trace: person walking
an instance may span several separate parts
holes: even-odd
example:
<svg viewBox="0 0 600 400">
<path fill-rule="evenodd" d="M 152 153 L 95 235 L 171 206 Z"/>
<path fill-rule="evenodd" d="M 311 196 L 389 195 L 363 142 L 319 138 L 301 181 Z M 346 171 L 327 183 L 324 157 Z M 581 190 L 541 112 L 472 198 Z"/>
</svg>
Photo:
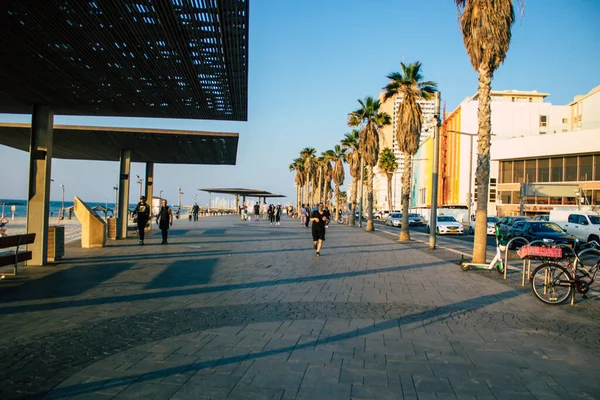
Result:
<svg viewBox="0 0 600 400">
<path fill-rule="evenodd" d="M 307 219 L 306 217 L 305 223 L 305 227 L 308 227 L 308 225 L 310 221 L 310 217 L 312 213 L 310 207 L 308 203 L 307 203 L 305 208 Z"/>
<path fill-rule="evenodd" d="M 272 225 L 273 224 L 275 220 L 275 215 L 274 217 L 275 211 L 275 209 L 273 204 L 270 204 L 268 209 L 268 213 L 270 225 Z"/>
<path fill-rule="evenodd" d="M 280 225 L 280 221 L 282 213 L 282 206 L 278 203 L 275 210 L 275 219 L 276 225 Z"/>
<path fill-rule="evenodd" d="M 264 222 L 266 222 L 268 217 L 268 205 L 266 201 L 263 202 L 261 210 L 262 216 L 263 223 Z"/>
<path fill-rule="evenodd" d="M 194 203 L 193 208 L 192 206 L 193 219 L 194 221 L 198 221 L 199 207 L 197 203 Z"/>
<path fill-rule="evenodd" d="M 136 206 L 133 213 L 137 223 L 138 234 L 139 236 L 139 241 L 138 245 L 143 245 L 145 236 L 145 228 L 150 218 L 150 208 L 146 202 L 146 197 L 141 195 L 139 203 Z"/>
<path fill-rule="evenodd" d="M 306 226 L 306 220 L 308 217 L 306 211 L 305 204 L 302 204 L 301 209 L 300 207 L 300 212 L 301 226 Z"/>
<path fill-rule="evenodd" d="M 259 222 L 260 207 L 259 202 L 256 202 L 254 206 L 253 205 L 254 216 L 255 218 L 254 217 L 255 222 Z"/>
<path fill-rule="evenodd" d="M 162 234 L 162 240 L 161 244 L 168 244 L 167 239 L 168 241 L 168 232 L 169 228 L 173 223 L 173 213 L 171 209 L 167 204 L 167 200 L 162 198 L 161 202 L 161 206 L 158 213 L 157 218 L 157 223 Z"/>
<path fill-rule="evenodd" d="M 323 203 L 319 203 L 316 211 L 314 211 L 311 215 L 310 221 L 312 222 L 312 233 L 314 249 L 316 250 L 316 256 L 320 256 L 320 252 L 322 247 L 323 242 L 325 239 L 326 226 L 329 221 L 328 214 L 324 211 L 324 207 Z"/>
</svg>

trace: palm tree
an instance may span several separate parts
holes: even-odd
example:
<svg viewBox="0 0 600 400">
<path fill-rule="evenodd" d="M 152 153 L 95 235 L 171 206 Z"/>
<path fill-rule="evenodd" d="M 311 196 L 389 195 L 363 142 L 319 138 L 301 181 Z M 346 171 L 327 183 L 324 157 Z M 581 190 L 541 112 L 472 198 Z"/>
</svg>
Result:
<svg viewBox="0 0 600 400">
<path fill-rule="evenodd" d="M 331 184 L 333 177 L 333 167 L 331 162 L 335 160 L 335 154 L 332 150 L 328 150 L 322 153 L 323 163 L 323 174 L 324 180 L 323 184 L 324 188 L 324 194 L 321 201 L 322 201 L 326 204 L 330 204 L 330 194 L 332 189 Z"/>
<path fill-rule="evenodd" d="M 297 205 L 296 209 L 299 210 L 301 203 L 302 191 L 304 184 L 305 177 L 304 170 L 304 159 L 301 157 L 297 157 L 299 158 L 294 159 L 292 163 L 289 167 L 289 171 L 295 171 L 296 173 L 295 177 L 295 181 L 297 193 L 296 202 L 297 200 Z"/>
<path fill-rule="evenodd" d="M 343 183 L 345 178 L 345 174 L 344 170 L 343 163 L 346 159 L 346 149 L 339 145 L 335 145 L 334 150 L 329 151 L 330 155 L 329 156 L 334 165 L 333 164 L 332 179 L 336 187 L 335 191 L 336 205 L 336 212 L 334 217 L 336 222 L 338 221 L 341 208 L 340 203 L 340 187 Z"/>
<path fill-rule="evenodd" d="M 313 159 L 314 173 L 312 179 L 312 184 L 313 190 L 311 202 L 312 204 L 316 204 L 321 201 L 322 194 L 323 178 L 323 163 L 324 165 L 323 157 L 318 157 Z"/>
<path fill-rule="evenodd" d="M 505 59 L 508 51 L 511 39 L 511 28 L 515 19 L 513 0 L 482 1 L 478 0 L 454 0 L 461 16 L 459 20 L 465 46 L 471 62 L 478 75 L 478 147 L 476 177 L 477 193 L 477 202 L 474 244 L 472 262 L 477 263 L 485 263 L 486 253 L 486 232 L 490 166 L 491 112 L 491 82 L 495 71 Z"/>
<path fill-rule="evenodd" d="M 358 100 L 361 108 L 349 113 L 348 124 L 351 126 L 362 127 L 359 143 L 361 156 L 363 161 L 368 168 L 367 181 L 367 224 L 366 231 L 374 231 L 373 216 L 373 167 L 377 165 L 379 153 L 379 132 L 382 127 L 391 123 L 391 118 L 387 113 L 379 111 L 381 104 L 379 100 L 374 100 L 372 96 L 368 96 L 363 100 Z"/>
<path fill-rule="evenodd" d="M 347 133 L 341 141 L 341 146 L 350 152 L 346 156 L 347 163 L 348 161 L 350 174 L 352 178 L 352 196 L 351 203 L 352 205 L 348 224 L 352 227 L 355 223 L 355 212 L 357 203 L 358 180 L 360 177 L 360 164 L 359 141 L 359 130 L 355 129 L 350 133 Z"/>
<path fill-rule="evenodd" d="M 392 178 L 394 173 L 398 167 L 398 164 L 394 153 L 391 149 L 386 147 L 382 151 L 379 158 L 379 162 L 378 166 L 386 175 L 387 181 L 388 203 L 388 209 L 390 213 L 393 211 L 392 198 Z"/>
<path fill-rule="evenodd" d="M 396 139 L 399 149 L 404 154 L 404 168 L 402 180 L 402 224 L 399 241 L 410 241 L 410 234 L 408 220 L 408 213 L 410 202 L 411 179 L 412 173 L 412 158 L 419 148 L 422 125 L 422 111 L 418 101 L 423 99 L 429 100 L 437 89 L 437 83 L 430 81 L 424 81 L 421 72 L 421 63 L 417 61 L 408 65 L 401 63 L 401 71 L 392 73 L 387 76 L 390 82 L 385 88 L 384 101 L 398 96 L 402 99 L 398 104 L 396 130 Z"/>
<path fill-rule="evenodd" d="M 305 187 L 306 203 L 310 202 L 310 195 L 309 186 L 311 183 L 311 178 L 313 174 L 314 167 L 313 163 L 316 152 L 315 148 L 304 148 L 300 153 L 301 158 L 304 160 L 304 172 L 306 175 L 305 183 Z M 314 191 L 314 185 L 313 188 Z"/>
</svg>

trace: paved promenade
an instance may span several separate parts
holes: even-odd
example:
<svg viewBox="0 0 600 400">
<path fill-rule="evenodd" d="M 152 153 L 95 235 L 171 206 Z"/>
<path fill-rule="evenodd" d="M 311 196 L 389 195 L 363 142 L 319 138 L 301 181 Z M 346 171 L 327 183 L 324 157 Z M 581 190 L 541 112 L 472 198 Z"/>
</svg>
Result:
<svg viewBox="0 0 600 400">
<path fill-rule="evenodd" d="M 575 306 L 549 307 L 536 300 L 527 288 L 502 281 L 496 272 L 462 272 L 453 260 L 458 255 L 441 250 L 430 253 L 422 243 L 403 244 L 382 233 L 373 234 L 338 224 L 330 226 L 321 258 L 316 258 L 308 229 L 285 217 L 281 226 L 241 221 L 236 217 L 210 217 L 195 223 L 179 219 L 171 231 L 168 246 L 160 245 L 160 233 L 147 238 L 145 246 L 137 246 L 134 239 L 115 242 L 102 249 L 67 248 L 67 259 L 50 274 L 33 274 L 26 284 L 10 287 L 10 282 L 0 282 L 0 399 L 313 399 L 600 399 L 600 299 L 596 294 Z"/>
</svg>

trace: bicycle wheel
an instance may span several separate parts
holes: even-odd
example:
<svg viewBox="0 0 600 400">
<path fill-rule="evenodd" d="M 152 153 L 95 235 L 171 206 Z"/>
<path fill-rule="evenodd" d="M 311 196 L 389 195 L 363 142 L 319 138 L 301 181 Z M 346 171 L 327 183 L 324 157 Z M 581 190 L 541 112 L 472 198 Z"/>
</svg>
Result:
<svg viewBox="0 0 600 400">
<path fill-rule="evenodd" d="M 531 275 L 531 287 L 534 294 L 539 300 L 547 304 L 555 305 L 563 303 L 569 299 L 573 290 L 571 273 L 566 268 L 560 265 L 552 263 L 544 263 L 536 268 Z"/>
</svg>

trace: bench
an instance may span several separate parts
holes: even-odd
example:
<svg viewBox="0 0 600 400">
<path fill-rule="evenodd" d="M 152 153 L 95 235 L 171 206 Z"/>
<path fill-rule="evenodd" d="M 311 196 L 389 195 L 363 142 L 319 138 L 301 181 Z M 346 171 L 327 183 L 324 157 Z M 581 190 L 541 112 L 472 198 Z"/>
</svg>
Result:
<svg viewBox="0 0 600 400">
<path fill-rule="evenodd" d="M 0 255 L 0 267 L 11 265 L 13 266 L 14 270 L 13 274 L 2 274 L 2 279 L 6 275 L 16 275 L 18 263 L 27 261 L 32 259 L 32 251 L 20 251 L 20 246 L 31 244 L 33 244 L 35 239 L 36 234 L 34 232 L 29 234 L 16 235 L 10 236 L 0 237 L 0 249 L 16 247 L 13 254 Z"/>
</svg>

